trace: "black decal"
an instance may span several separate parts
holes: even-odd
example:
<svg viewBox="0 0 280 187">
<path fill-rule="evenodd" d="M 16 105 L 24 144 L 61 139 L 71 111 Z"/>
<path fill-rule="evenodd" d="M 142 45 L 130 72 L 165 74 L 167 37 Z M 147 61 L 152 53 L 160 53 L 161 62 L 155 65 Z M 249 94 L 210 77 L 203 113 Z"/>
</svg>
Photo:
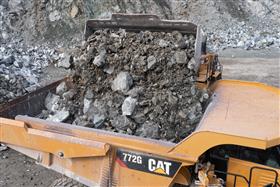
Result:
<svg viewBox="0 0 280 187">
<path fill-rule="evenodd" d="M 181 163 L 170 160 L 162 159 L 161 158 L 152 156 L 152 155 L 135 152 L 128 151 L 122 150 L 117 150 L 117 160 L 119 164 L 123 167 L 128 167 L 128 168 L 141 171 L 160 175 L 169 177 L 173 177 L 181 165 Z"/>
</svg>

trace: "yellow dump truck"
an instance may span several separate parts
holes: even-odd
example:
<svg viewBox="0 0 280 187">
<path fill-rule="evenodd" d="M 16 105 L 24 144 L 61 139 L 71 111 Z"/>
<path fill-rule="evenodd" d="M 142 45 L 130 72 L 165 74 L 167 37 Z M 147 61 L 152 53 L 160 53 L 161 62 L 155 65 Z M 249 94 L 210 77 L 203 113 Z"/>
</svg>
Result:
<svg viewBox="0 0 280 187">
<path fill-rule="evenodd" d="M 86 37 L 96 29 L 105 28 L 123 28 L 131 31 L 146 30 L 167 32 L 177 30 L 183 33 L 189 33 L 196 34 L 195 60 L 199 69 L 197 83 L 199 87 L 206 87 L 212 91 L 211 100 L 207 107 L 203 117 L 193 133 L 177 144 L 163 141 L 126 135 L 62 123 L 57 123 L 34 118 L 44 108 L 44 99 L 49 92 L 54 90 L 60 81 L 53 83 L 30 94 L 17 99 L 0 107 L 0 142 L 4 143 L 9 147 L 35 159 L 38 164 L 63 174 L 88 186 L 224 186 L 268 186 L 279 186 L 280 180 L 278 176 L 280 172 L 280 89 L 257 83 L 234 80 L 221 80 L 221 67 L 216 54 L 207 54 L 205 50 L 206 41 L 200 28 L 190 22 L 161 20 L 153 15 L 130 15 L 114 14 L 110 20 L 89 20 L 86 25 Z"/>
</svg>

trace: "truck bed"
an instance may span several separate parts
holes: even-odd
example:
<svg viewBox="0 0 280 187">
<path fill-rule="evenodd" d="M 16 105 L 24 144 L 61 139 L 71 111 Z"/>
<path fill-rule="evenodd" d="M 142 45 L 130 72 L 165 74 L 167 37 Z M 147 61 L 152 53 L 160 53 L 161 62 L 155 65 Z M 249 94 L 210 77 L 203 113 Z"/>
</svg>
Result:
<svg viewBox="0 0 280 187">
<path fill-rule="evenodd" d="M 280 140 L 279 121 L 279 102 L 274 102 L 280 99 L 279 89 L 258 83 L 224 80 L 216 82 L 212 88 L 214 93 L 211 101 L 202 119 L 197 128 L 193 133 L 177 144 L 156 140 L 109 132 L 102 130 L 81 127 L 63 123 L 56 123 L 44 120 L 33 118 L 38 110 L 38 106 L 41 106 L 40 102 L 44 102 L 44 99 L 37 98 L 48 90 L 43 89 L 32 96 L 25 96 L 21 101 L 3 109 L 0 112 L 1 117 L 7 117 L 12 119 L 16 116 L 12 112 L 14 108 L 21 109 L 17 114 L 16 120 L 25 122 L 29 128 L 82 138 L 105 143 L 110 145 L 132 149 L 136 149 L 143 152 L 154 153 L 173 158 L 180 158 L 191 163 L 195 162 L 199 156 L 209 149 L 215 146 L 225 144 L 233 144 L 264 149 L 279 144 Z M 17 142 L 24 145 L 23 140 L 17 140 Z M 37 105 L 30 104 L 36 99 Z M 264 125 L 267 129 L 263 130 Z M 22 115 L 29 115 L 30 117 Z"/>
</svg>

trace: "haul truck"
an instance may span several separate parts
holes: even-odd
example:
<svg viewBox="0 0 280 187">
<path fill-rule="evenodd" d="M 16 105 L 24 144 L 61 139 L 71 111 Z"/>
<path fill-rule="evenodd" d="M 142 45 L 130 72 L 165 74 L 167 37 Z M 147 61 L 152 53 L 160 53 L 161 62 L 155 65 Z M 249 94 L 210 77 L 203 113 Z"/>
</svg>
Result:
<svg viewBox="0 0 280 187">
<path fill-rule="evenodd" d="M 206 53 L 206 38 L 200 28 L 194 24 L 190 22 L 161 20 L 153 15 L 132 15 L 114 14 L 110 20 L 87 20 L 85 34 L 86 39 L 95 30 L 106 28 L 115 29 L 122 28 L 132 32 L 137 32 L 141 30 L 160 31 L 169 32 L 175 30 L 184 33 L 196 34 L 195 55 L 196 65 L 198 69 L 197 85 L 201 88 L 206 88 L 212 91 L 211 99 L 200 122 L 194 131 L 187 137 L 177 144 L 163 141 L 144 138 L 93 129 L 62 123 L 57 123 L 35 118 L 44 107 L 44 99 L 48 93 L 54 91 L 60 80 L 20 98 L 16 99 L 0 108 L 0 142 L 4 143 L 11 148 L 35 159 L 38 164 L 63 174 L 72 179 L 88 186 L 160 186 L 197 186 L 201 187 L 212 186 L 253 186 L 279 186 L 280 162 L 280 130 L 279 126 L 280 106 L 280 89 L 258 83 L 233 80 L 221 80 L 222 69 L 216 54 Z"/>
</svg>

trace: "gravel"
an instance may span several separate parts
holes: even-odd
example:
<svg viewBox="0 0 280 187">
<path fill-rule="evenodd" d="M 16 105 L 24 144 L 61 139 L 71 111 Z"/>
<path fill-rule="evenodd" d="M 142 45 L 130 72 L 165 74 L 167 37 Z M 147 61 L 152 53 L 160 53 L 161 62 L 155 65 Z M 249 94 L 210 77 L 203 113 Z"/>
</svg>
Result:
<svg viewBox="0 0 280 187">
<path fill-rule="evenodd" d="M 73 60 L 73 66 L 71 76 L 71 87 L 67 88 L 66 84 L 62 83 L 57 87 L 56 94 L 49 94 L 46 99 L 46 105 L 47 111 L 43 111 L 40 117 L 46 119 L 59 122 L 63 121 L 77 125 L 102 129 L 110 131 L 168 141 L 177 142 L 184 138 L 192 132 L 201 118 L 209 96 L 207 90 L 198 90 L 195 85 L 196 73 L 193 67 L 193 62 L 195 38 L 193 35 L 184 35 L 175 31 L 171 33 L 145 31 L 138 33 L 127 32 L 121 29 L 117 31 L 105 30 L 96 31 L 89 39 L 73 52 L 72 56 Z M 183 43 L 188 43 L 188 45 L 179 45 Z"/>
<path fill-rule="evenodd" d="M 49 42 L 53 44 L 61 43 L 65 46 L 70 46 L 81 39 L 85 21 L 94 18 L 110 18 L 112 13 L 139 13 L 154 14 L 158 15 L 161 19 L 186 20 L 190 21 L 201 26 L 208 36 L 208 45 L 211 50 L 216 51 L 233 47 L 248 49 L 261 49 L 271 47 L 280 47 L 280 12 L 279 14 L 280 4 L 278 0 L 250 0 L 246 1 L 242 0 L 172 0 L 155 0 L 142 2 L 126 0 L 81 1 L 73 0 L 47 1 L 38 2 L 35 0 L 2 0 L 0 3 L 0 40 L 8 41 L 12 39 L 17 35 L 29 42 L 41 44 Z M 160 47 L 168 47 L 169 41 L 163 39 L 158 42 Z M 189 45 L 186 43 L 180 43 L 180 45 Z"/>
<path fill-rule="evenodd" d="M 43 46 L 37 47 L 29 47 L 25 45 L 20 41 L 14 41 L 9 43 L 0 43 L 0 104 L 2 104 L 12 100 L 17 97 L 24 95 L 33 91 L 40 87 L 40 77 L 42 74 L 42 70 L 49 65 L 49 64 L 57 55 L 56 51 Z"/>
</svg>

